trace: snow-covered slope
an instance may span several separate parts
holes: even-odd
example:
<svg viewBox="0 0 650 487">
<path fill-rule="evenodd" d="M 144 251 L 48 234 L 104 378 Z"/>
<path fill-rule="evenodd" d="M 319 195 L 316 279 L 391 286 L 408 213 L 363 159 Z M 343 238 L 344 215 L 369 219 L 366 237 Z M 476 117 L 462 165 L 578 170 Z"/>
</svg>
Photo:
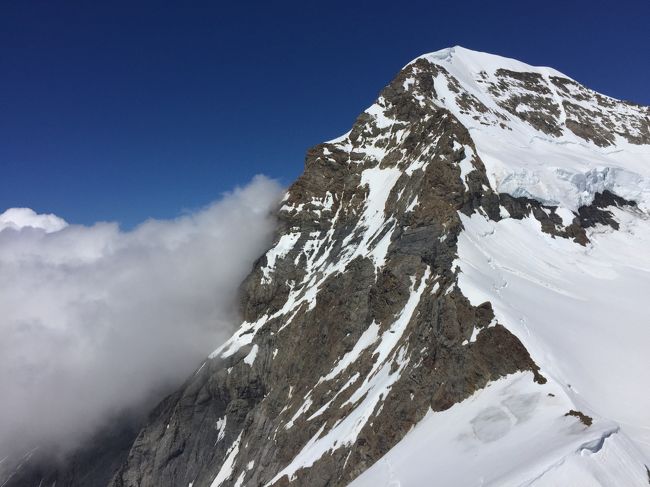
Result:
<svg viewBox="0 0 650 487">
<path fill-rule="evenodd" d="M 644 466 L 650 464 L 650 389 L 646 386 L 650 365 L 650 311 L 646 305 L 650 290 L 650 224 L 649 209 L 650 153 L 647 133 L 649 108 L 621 104 L 581 87 L 553 69 L 528 66 L 520 62 L 456 47 L 421 57 L 445 68 L 462 87 L 489 109 L 486 114 L 463 110 L 445 72 L 434 79 L 437 99 L 468 126 L 478 154 L 485 165 L 491 183 L 499 192 L 528 197 L 556 207 L 555 212 L 568 225 L 579 206 L 591 204 L 596 193 L 607 190 L 637 203 L 638 208 L 610 208 L 619 229 L 599 224 L 587 231 L 589 242 L 586 246 L 543 232 L 539 221 L 532 216 L 513 220 L 502 208 L 499 222 L 480 212 L 461 216 L 463 227 L 458 244 L 459 287 L 474 305 L 491 301 L 497 319 L 522 341 L 553 387 L 561 387 L 550 396 L 523 390 L 521 378 L 514 376 L 494 384 L 444 413 L 430 414 L 387 455 L 353 483 L 354 487 L 390 485 L 419 486 L 425 478 L 435 478 L 438 485 L 648 485 L 650 474 Z M 539 74 L 539 87 L 560 110 L 550 114 L 558 133 L 543 131 L 499 106 L 502 99 L 524 96 L 529 89 L 502 87 L 500 93 L 490 92 L 489 86 L 500 86 L 499 70 Z M 612 126 L 611 138 L 605 145 L 586 140 L 567 128 L 563 106 L 576 103 L 598 122 Z M 599 420 L 580 434 L 579 425 L 569 425 L 552 411 L 563 400 L 565 408 L 578 409 Z M 510 408 L 512 402 L 529 405 L 524 419 Z M 515 105 L 515 113 L 527 113 L 525 101 Z M 481 429 L 487 424 L 493 434 L 487 440 Z"/>
<path fill-rule="evenodd" d="M 591 487 L 600 485 L 613 486 L 644 486 L 649 482 L 643 458 L 620 432 L 617 424 L 605 420 L 597 421 L 588 427 L 565 413 L 572 405 L 557 387 L 551 384 L 538 389 L 525 375 L 515 374 L 494 382 L 468 399 L 443 412 L 429 414 L 390 452 L 352 483 L 350 487 L 415 487 L 425 485 L 456 486 L 552 486 Z"/>
<path fill-rule="evenodd" d="M 473 302 L 480 303 L 489 300 L 493 305 L 496 317 L 519 337 L 545 373 L 559 382 L 581 409 L 614 420 L 643 448 L 650 460 L 650 392 L 645 385 L 650 368 L 650 312 L 646 309 L 650 289 L 650 222 L 648 215 L 634 209 L 614 209 L 614 217 L 621 225 L 619 230 L 600 225 L 588 232 L 591 243 L 583 247 L 564 239 L 555 239 L 540 231 L 539 223 L 533 219 L 490 221 L 477 214 L 463 218 L 465 229 L 459 241 L 460 289 Z"/>
<path fill-rule="evenodd" d="M 436 478 L 439 485 L 647 485 L 649 396 L 645 383 L 650 316 L 644 297 L 650 289 L 650 259 L 643 253 L 650 242 L 650 112 L 647 108 L 599 95 L 558 72 L 456 47 L 419 57 L 404 68 L 345 135 L 309 150 L 303 175 L 289 188 L 278 212 L 280 223 L 274 245 L 258 260 L 242 287 L 242 324 L 229 340 L 215 351 L 178 392 L 161 404 L 134 444 L 128 460 L 113 481 L 113 487 L 184 485 L 220 487 L 252 485 L 359 486 L 420 486 Z"/>
<path fill-rule="evenodd" d="M 575 211 L 579 206 L 591 203 L 595 193 L 609 190 L 626 199 L 636 201 L 643 209 L 648 209 L 650 202 L 650 148 L 647 144 L 650 122 L 650 108 L 622 102 L 587 89 L 565 75 L 551 68 L 531 66 L 515 60 L 455 47 L 419 57 L 443 68 L 434 79 L 435 101 L 451 111 L 469 130 L 493 188 L 499 192 L 528 197 L 549 205 L 555 205 Z"/>
<path fill-rule="evenodd" d="M 551 486 L 644 486 L 650 481 L 645 465 L 650 464 L 650 396 L 646 385 L 650 359 L 647 349 L 650 338 L 650 312 L 645 308 L 650 285 L 650 224 L 648 216 L 637 210 L 612 210 L 622 227 L 617 231 L 603 225 L 588 232 L 591 242 L 586 248 L 566 240 L 542 233 L 537 219 L 491 221 L 478 214 L 463 218 L 464 229 L 459 241 L 460 288 L 472 303 L 492 302 L 497 319 L 521 339 L 555 389 L 539 391 L 516 375 L 498 382 L 444 413 L 430 414 L 377 464 L 351 484 L 355 487 L 372 487 L 385 485 L 420 486 L 423 478 L 436 477 L 438 485 Z M 589 428 L 559 414 L 575 408 L 597 420 Z"/>
</svg>

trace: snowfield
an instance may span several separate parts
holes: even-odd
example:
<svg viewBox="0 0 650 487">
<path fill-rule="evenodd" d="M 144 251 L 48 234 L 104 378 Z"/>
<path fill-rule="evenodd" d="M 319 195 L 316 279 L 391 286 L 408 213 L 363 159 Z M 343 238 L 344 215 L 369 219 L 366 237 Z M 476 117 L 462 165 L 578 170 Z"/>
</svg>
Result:
<svg viewBox="0 0 650 487">
<path fill-rule="evenodd" d="M 491 301 L 499 322 L 509 328 L 524 344 L 545 375 L 558 381 L 580 409 L 616 421 L 650 459 L 650 392 L 645 385 L 650 371 L 650 310 L 646 304 L 650 287 L 650 223 L 648 216 L 638 211 L 614 209 L 613 213 L 622 226 L 618 231 L 600 225 L 588 233 L 591 241 L 586 248 L 562 238 L 554 238 L 540 231 L 539 222 L 533 219 L 490 222 L 478 215 L 463 218 L 465 229 L 459 242 L 460 288 L 473 304 Z"/>
<path fill-rule="evenodd" d="M 650 311 L 647 306 L 650 275 L 650 219 L 640 211 L 615 209 L 614 213 L 622 228 L 598 227 L 589 232 L 590 244 L 586 247 L 541 232 L 539 222 L 535 219 L 490 221 L 477 214 L 463 218 L 465 229 L 459 242 L 460 288 L 474 305 L 490 300 L 497 319 L 523 342 L 549 382 L 540 388 L 522 373 L 502 379 L 445 412 L 430 413 L 387 455 L 350 485 L 354 487 L 414 487 L 422 485 L 422 479 L 435 477 L 435 486 L 647 486 L 650 478 L 644 466 L 650 464 L 650 392 L 646 386 L 650 364 Z M 588 428 L 573 417 L 563 416 L 570 410 L 578 410 L 595 419 Z"/>
<path fill-rule="evenodd" d="M 592 487 L 596 485 L 627 486 L 646 486 L 648 480 L 642 458 L 614 423 L 604 420 L 587 427 L 574 417 L 564 415 L 572 406 L 560 388 L 550 383 L 542 387 L 533 383 L 531 373 L 518 373 L 494 382 L 464 401 L 443 412 L 430 413 L 396 446 L 372 467 L 351 483 L 349 487 L 418 487 L 424 485 L 450 486 L 555 486 Z"/>
</svg>

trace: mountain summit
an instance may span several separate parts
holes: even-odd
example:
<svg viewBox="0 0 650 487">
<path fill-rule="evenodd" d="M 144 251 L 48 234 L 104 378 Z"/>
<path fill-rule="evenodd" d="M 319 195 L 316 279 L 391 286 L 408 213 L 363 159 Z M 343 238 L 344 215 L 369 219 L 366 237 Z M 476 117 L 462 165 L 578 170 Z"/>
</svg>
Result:
<svg viewBox="0 0 650 487">
<path fill-rule="evenodd" d="M 650 108 L 600 95 L 553 69 L 533 67 L 514 60 L 454 47 L 418 57 L 405 66 L 345 135 L 310 149 L 303 174 L 288 190 L 278 209 L 278 229 L 273 246 L 259 259 L 241 287 L 241 326 L 181 387 L 154 410 L 112 479 L 111 486 L 353 486 L 486 485 L 648 485 L 650 396 L 643 384 L 649 370 L 650 314 L 645 302 L 650 285 Z"/>
</svg>

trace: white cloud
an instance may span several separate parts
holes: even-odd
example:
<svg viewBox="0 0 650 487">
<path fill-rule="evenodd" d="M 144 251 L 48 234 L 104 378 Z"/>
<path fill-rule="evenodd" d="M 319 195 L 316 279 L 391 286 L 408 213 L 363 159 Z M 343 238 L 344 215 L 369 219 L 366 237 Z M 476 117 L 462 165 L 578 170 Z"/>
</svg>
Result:
<svg viewBox="0 0 650 487">
<path fill-rule="evenodd" d="M 271 211 L 281 193 L 277 183 L 259 176 L 249 184 L 196 213 L 167 221 L 148 221 L 125 233 L 115 223 L 100 223 L 90 226 L 68 225 L 55 215 L 38 215 L 27 209 L 11 209 L 2 214 L 0 231 L 0 454 L 34 446 L 63 449 L 75 446 L 116 412 L 141 405 L 166 388 L 178 384 L 231 332 L 237 321 L 235 306 L 237 287 L 268 244 L 275 225 Z"/>
<path fill-rule="evenodd" d="M 38 214 L 29 208 L 10 208 L 0 215 L 0 231 L 9 228 L 17 230 L 28 227 L 41 229 L 48 233 L 59 231 L 67 226 L 67 222 L 55 215 L 51 214 Z"/>
</svg>

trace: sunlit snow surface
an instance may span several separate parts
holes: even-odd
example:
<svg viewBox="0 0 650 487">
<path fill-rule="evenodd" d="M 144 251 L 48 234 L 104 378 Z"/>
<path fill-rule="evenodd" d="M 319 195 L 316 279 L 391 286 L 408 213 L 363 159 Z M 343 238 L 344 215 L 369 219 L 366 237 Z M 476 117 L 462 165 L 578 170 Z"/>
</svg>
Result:
<svg viewBox="0 0 650 487">
<path fill-rule="evenodd" d="M 556 385 L 548 384 L 542 387 L 535 384 L 530 373 L 519 373 L 496 381 L 464 401 L 443 412 L 429 413 L 399 444 L 352 483 L 350 487 L 419 487 L 425 485 L 450 487 L 507 486 L 531 486 L 593 487 L 597 485 L 626 486 L 647 486 L 647 476 L 642 459 L 613 423 L 605 420 L 596 422 L 588 428 L 575 418 L 563 415 L 572 406 Z"/>
<path fill-rule="evenodd" d="M 470 218 L 462 217 L 465 229 L 459 238 L 460 288 L 474 305 L 489 300 L 493 305 L 497 319 L 520 338 L 543 371 L 564 385 L 578 406 L 618 422 L 624 431 L 637 441 L 650 459 L 650 391 L 647 386 L 650 369 L 650 310 L 648 303 L 650 283 L 650 221 L 646 215 L 634 210 L 611 209 L 622 227 L 617 231 L 601 225 L 589 232 L 591 243 L 586 247 L 541 232 L 538 221 L 532 219 L 491 222 L 476 214 Z"/>
<path fill-rule="evenodd" d="M 539 223 L 535 219 L 490 221 L 481 216 L 462 217 L 465 230 L 459 238 L 459 287 L 474 305 L 490 300 L 498 320 L 521 339 L 550 382 L 543 388 L 517 375 L 501 380 L 447 411 L 429 415 L 386 456 L 351 485 L 356 486 L 420 486 L 423 478 L 436 478 L 435 485 L 636 486 L 648 485 L 648 476 L 644 466 L 650 464 L 650 392 L 646 384 L 650 365 L 650 309 L 647 305 L 650 275 L 650 220 L 637 210 L 612 210 L 621 227 L 618 231 L 600 226 L 589 232 L 591 243 L 586 247 L 541 232 Z M 594 424 L 588 428 L 562 415 L 575 408 L 595 418 Z M 526 407 L 524 420 L 508 409 L 509 401 Z M 597 451 L 586 447 L 609 434 Z"/>
</svg>

